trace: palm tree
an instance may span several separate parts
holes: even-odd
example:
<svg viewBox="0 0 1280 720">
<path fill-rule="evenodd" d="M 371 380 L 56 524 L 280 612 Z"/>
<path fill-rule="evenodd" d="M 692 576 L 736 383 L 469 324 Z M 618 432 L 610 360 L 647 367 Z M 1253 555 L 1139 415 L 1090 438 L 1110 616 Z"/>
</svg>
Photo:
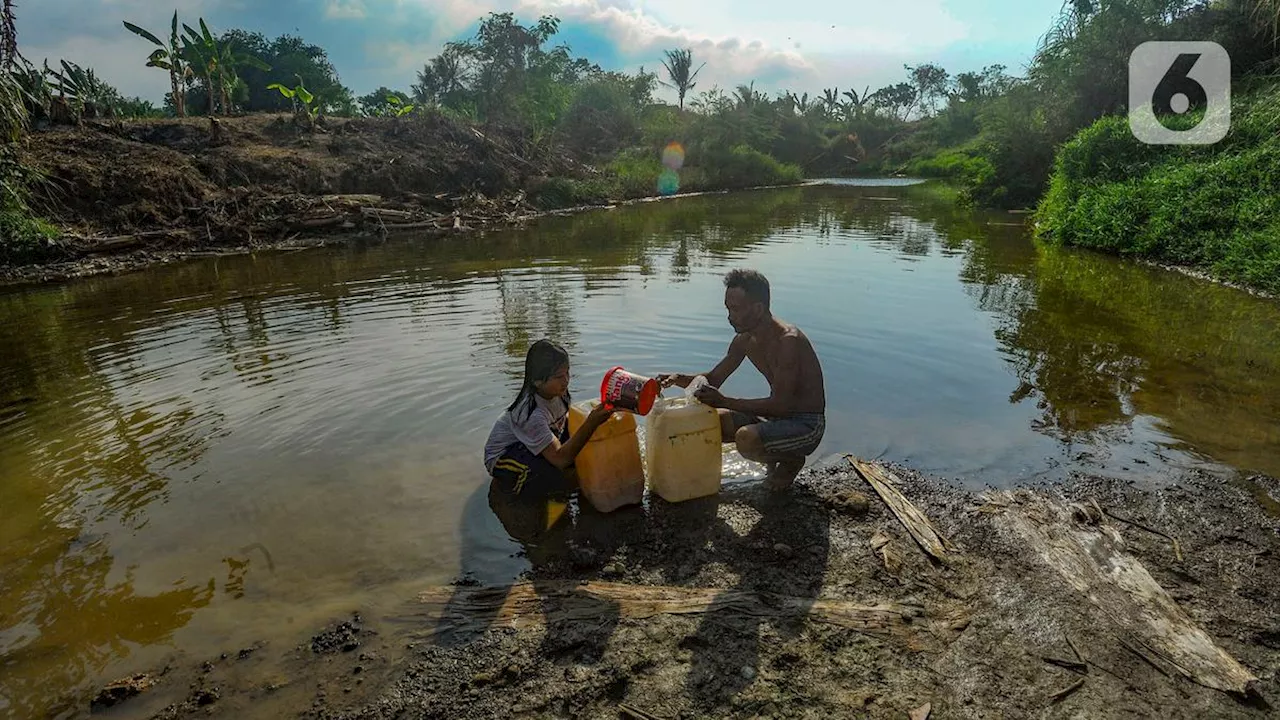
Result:
<svg viewBox="0 0 1280 720">
<path fill-rule="evenodd" d="M 174 107 L 179 117 L 185 117 L 185 97 L 179 86 L 185 82 L 189 70 L 183 58 L 183 47 L 178 34 L 178 13 L 175 11 L 172 21 L 172 29 L 170 41 L 167 45 L 160 41 L 158 37 L 146 30 L 125 20 L 124 26 L 133 33 L 150 41 L 160 47 L 150 55 L 146 66 L 167 70 L 170 75 Z"/>
<path fill-rule="evenodd" d="M 869 98 L 869 86 L 864 88 L 864 92 L 860 95 L 853 90 L 846 91 L 843 95 L 847 99 L 847 103 L 845 104 L 846 112 L 851 119 L 861 116 Z"/>
<path fill-rule="evenodd" d="M 662 82 L 663 85 L 675 89 L 678 94 L 680 110 L 683 110 L 683 105 L 686 94 L 697 86 L 694 80 L 706 63 L 691 72 L 693 61 L 691 49 L 665 51 L 666 59 L 662 62 L 668 73 L 671 82 Z"/>
<path fill-rule="evenodd" d="M 450 101 L 463 87 L 463 77 L 464 73 L 463 60 L 467 51 L 464 45 L 450 42 L 439 55 L 431 59 L 418 74 L 418 82 L 412 88 L 416 102 L 423 104 L 435 104 L 448 105 Z"/>
<path fill-rule="evenodd" d="M 832 88 L 824 89 L 823 93 L 823 97 L 821 101 L 826 110 L 829 115 L 834 116 L 836 108 L 839 107 L 839 92 L 838 88 Z"/>
<path fill-rule="evenodd" d="M 808 92 L 801 96 L 797 96 L 792 92 L 786 90 L 782 100 L 792 113 L 797 113 L 801 115 L 806 115 L 811 108 Z"/>
</svg>

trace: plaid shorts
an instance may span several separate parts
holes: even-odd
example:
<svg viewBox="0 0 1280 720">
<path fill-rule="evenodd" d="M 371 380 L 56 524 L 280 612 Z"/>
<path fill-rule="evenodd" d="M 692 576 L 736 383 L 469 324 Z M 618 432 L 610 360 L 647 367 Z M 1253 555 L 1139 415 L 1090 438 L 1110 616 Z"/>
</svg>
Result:
<svg viewBox="0 0 1280 720">
<path fill-rule="evenodd" d="M 798 455 L 807 456 L 815 452 L 824 437 L 825 429 L 825 413 L 800 413 L 781 418 L 769 419 L 735 411 L 732 414 L 735 427 L 756 426 L 766 452 L 772 455 Z"/>
</svg>

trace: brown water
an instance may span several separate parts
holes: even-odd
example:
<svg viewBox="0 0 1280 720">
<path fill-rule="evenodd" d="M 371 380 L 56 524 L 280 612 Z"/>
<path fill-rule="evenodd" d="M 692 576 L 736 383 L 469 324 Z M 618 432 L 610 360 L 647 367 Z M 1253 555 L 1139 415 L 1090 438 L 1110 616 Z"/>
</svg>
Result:
<svg viewBox="0 0 1280 720">
<path fill-rule="evenodd" d="M 547 220 L 529 229 L 470 237 L 210 260 L 0 295 L 0 717 L 84 716 L 94 686 L 176 656 L 202 659 L 264 640 L 285 648 L 305 641 L 324 623 L 358 608 L 373 615 L 466 571 L 489 583 L 519 574 L 526 562 L 487 507 L 480 451 L 490 425 L 517 389 L 526 345 L 549 334 L 573 353 L 573 393 L 588 397 L 612 364 L 643 372 L 709 370 L 731 339 L 722 304 L 721 275 L 738 264 L 759 267 L 773 280 L 776 313 L 808 331 L 827 372 L 829 429 L 815 461 L 845 452 L 900 461 L 980 487 L 1093 470 L 1153 483 L 1186 466 L 1280 474 L 1280 304 L 1162 271 L 1086 254 L 1036 248 L 1016 215 L 959 212 L 928 186 L 879 186 L 824 186 L 685 199 Z M 746 365 L 725 390 L 742 396 L 766 393 L 763 380 Z M 734 482 L 751 482 L 751 467 L 736 465 Z"/>
</svg>

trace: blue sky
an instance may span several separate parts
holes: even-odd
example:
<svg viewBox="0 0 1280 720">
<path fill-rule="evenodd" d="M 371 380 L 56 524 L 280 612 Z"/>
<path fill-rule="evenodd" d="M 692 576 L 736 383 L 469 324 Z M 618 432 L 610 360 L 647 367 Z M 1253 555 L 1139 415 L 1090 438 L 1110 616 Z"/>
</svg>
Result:
<svg viewBox="0 0 1280 720">
<path fill-rule="evenodd" d="M 469 36 L 479 18 L 491 11 L 511 11 L 527 23 L 546 13 L 561 18 L 560 41 L 608 69 L 660 68 L 663 49 L 691 47 L 698 63 L 707 62 L 694 92 L 751 82 L 770 93 L 782 88 L 819 95 L 823 87 L 872 89 L 905 79 L 903 65 L 935 61 L 954 74 L 1000 62 L 1019 75 L 1060 8 L 1062 0 L 789 0 L 780 3 L 757 0 L 408 0 L 106 0 L 43 0 L 19 5 L 19 44 L 32 61 L 68 59 L 93 68 L 125 93 L 160 100 L 168 85 L 166 73 L 142 66 L 149 44 L 127 32 L 120 23 L 127 18 L 162 35 L 175 7 L 187 22 L 203 15 L 215 32 L 237 26 L 273 36 L 291 32 L 327 49 L 344 83 L 361 95 L 381 85 L 408 90 L 418 69 L 449 40 Z"/>
</svg>

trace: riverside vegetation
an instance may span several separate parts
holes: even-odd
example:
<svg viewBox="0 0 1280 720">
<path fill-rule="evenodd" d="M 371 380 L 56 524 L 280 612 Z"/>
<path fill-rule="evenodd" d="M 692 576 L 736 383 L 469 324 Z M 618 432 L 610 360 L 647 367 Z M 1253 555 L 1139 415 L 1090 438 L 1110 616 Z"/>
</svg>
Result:
<svg viewBox="0 0 1280 720">
<path fill-rule="evenodd" d="M 1035 208 L 1037 236 L 1048 242 L 1082 246 L 1206 270 L 1217 277 L 1270 291 L 1280 290 L 1280 254 L 1274 172 L 1280 105 L 1276 0 L 1070 0 L 1043 38 L 1023 77 L 1012 76 L 999 64 L 954 75 L 934 63 L 905 67 L 904 81 L 877 89 L 831 88 L 763 94 L 751 81 L 727 91 L 698 82 L 704 67 L 689 49 L 670 49 L 657 72 L 608 71 L 556 41 L 560 21 L 548 16 L 526 26 L 508 12 L 483 17 L 473 38 L 450 43 L 427 61 L 409 90 L 382 87 L 360 98 L 342 84 L 324 49 L 289 34 L 273 39 L 242 28 L 215 34 L 202 19 L 189 26 L 176 13 L 162 35 L 126 21 L 122 30 L 139 36 L 140 64 L 169 74 L 171 89 L 160 108 L 143 99 L 125 99 L 104 79 L 70 61 L 38 69 L 19 53 L 11 3 L 5 0 L 0 52 L 0 128 L 5 140 L 0 159 L 0 262 L 11 266 L 69 260 L 106 249 L 99 240 L 134 236 L 122 249 L 259 244 L 325 228 L 351 230 L 350 217 L 307 215 L 325 195 L 373 195 L 405 225 L 463 228 L 544 210 L 670 193 L 792 183 L 808 176 L 901 174 L 945 178 L 959 187 L 959 201 L 987 208 Z M 1234 127 L 1224 142 L 1205 148 L 1143 146 L 1126 131 L 1128 53 L 1142 41 L 1188 37 L 1216 40 L 1231 54 L 1235 88 Z M 659 84 L 674 89 L 677 105 L 655 100 Z M 474 211 L 478 199 L 503 206 L 503 213 Z"/>
</svg>

